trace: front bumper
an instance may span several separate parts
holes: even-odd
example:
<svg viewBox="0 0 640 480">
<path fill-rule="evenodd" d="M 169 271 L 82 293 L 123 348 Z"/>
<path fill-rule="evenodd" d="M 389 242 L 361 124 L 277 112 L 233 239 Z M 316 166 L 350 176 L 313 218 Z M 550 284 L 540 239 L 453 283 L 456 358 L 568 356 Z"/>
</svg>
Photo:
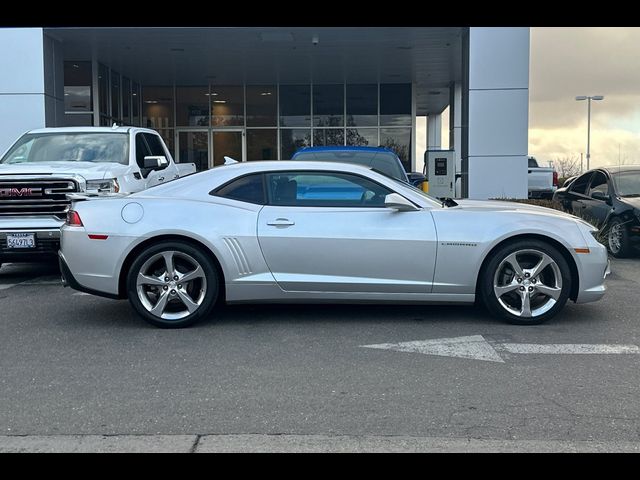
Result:
<svg viewBox="0 0 640 480">
<path fill-rule="evenodd" d="M 0 230 L 0 260 L 3 262 L 37 262 L 43 259 L 43 257 L 55 257 L 60 247 L 60 230 L 59 229 L 14 229 Z M 7 235 L 13 233 L 34 233 L 35 237 L 35 247 L 26 249 L 9 249 L 7 246 Z"/>
</svg>

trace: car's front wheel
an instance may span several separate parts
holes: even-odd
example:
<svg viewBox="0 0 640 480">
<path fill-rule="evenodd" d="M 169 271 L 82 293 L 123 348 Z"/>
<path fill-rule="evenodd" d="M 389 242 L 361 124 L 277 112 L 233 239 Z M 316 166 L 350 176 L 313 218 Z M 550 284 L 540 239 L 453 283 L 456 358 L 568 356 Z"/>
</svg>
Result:
<svg viewBox="0 0 640 480">
<path fill-rule="evenodd" d="M 195 246 L 181 242 L 161 242 L 146 249 L 133 261 L 127 279 L 127 291 L 130 302 L 134 308 L 145 320 L 156 326 L 166 328 L 178 328 L 188 326 L 207 316 L 211 311 L 217 299 L 219 288 L 219 281 L 216 269 L 208 255 Z"/>
<path fill-rule="evenodd" d="M 628 229 L 624 221 L 619 218 L 614 218 L 610 221 L 607 233 L 607 242 L 609 250 L 614 257 L 621 258 L 628 257 L 631 253 L 631 247 Z"/>
<path fill-rule="evenodd" d="M 553 317 L 564 307 L 571 290 L 571 274 L 569 266 L 562 254 L 554 247 L 545 242 L 531 239 L 518 241 L 505 245 L 492 255 L 483 271 L 480 281 L 480 288 L 483 301 L 491 313 L 514 324 L 525 325 L 539 324 Z"/>
</svg>

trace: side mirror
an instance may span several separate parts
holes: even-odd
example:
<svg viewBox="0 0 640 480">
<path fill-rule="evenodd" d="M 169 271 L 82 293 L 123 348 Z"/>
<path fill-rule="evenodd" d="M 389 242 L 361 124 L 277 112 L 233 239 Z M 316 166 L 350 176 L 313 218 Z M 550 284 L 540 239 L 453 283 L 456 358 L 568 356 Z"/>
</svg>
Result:
<svg viewBox="0 0 640 480">
<path fill-rule="evenodd" d="M 169 163 L 165 156 L 144 156 L 144 168 L 151 169 L 162 169 L 167 167 Z"/>
<path fill-rule="evenodd" d="M 419 208 L 402 196 L 396 193 L 392 193 L 385 196 L 385 207 L 393 209 L 399 211 L 414 211 L 419 210 Z"/>
<path fill-rule="evenodd" d="M 604 192 L 599 191 L 595 191 L 590 195 L 592 199 L 601 201 L 608 202 L 610 198 L 609 195 L 604 193 Z"/>
</svg>

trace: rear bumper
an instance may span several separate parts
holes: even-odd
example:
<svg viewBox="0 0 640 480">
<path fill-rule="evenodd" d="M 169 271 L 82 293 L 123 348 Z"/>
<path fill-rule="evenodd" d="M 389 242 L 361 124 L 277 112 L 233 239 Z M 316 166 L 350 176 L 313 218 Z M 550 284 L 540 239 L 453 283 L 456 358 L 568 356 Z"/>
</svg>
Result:
<svg viewBox="0 0 640 480">
<path fill-rule="evenodd" d="M 71 272 L 63 256 L 62 252 L 58 252 L 58 258 L 62 279 L 62 283 L 64 287 L 71 287 L 72 289 L 93 295 L 100 296 L 112 299 L 121 299 L 118 295 L 111 294 L 95 290 L 82 286 L 76 279 Z"/>
</svg>

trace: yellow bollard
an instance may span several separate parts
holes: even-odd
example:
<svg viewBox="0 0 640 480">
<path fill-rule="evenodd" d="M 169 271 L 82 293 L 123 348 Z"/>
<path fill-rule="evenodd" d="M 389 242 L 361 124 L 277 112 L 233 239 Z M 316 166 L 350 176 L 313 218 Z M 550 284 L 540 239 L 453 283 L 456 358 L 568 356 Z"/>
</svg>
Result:
<svg viewBox="0 0 640 480">
<path fill-rule="evenodd" d="M 426 193 L 428 193 L 429 189 L 429 185 L 428 181 L 423 181 L 421 185 L 421 189 Z"/>
</svg>

